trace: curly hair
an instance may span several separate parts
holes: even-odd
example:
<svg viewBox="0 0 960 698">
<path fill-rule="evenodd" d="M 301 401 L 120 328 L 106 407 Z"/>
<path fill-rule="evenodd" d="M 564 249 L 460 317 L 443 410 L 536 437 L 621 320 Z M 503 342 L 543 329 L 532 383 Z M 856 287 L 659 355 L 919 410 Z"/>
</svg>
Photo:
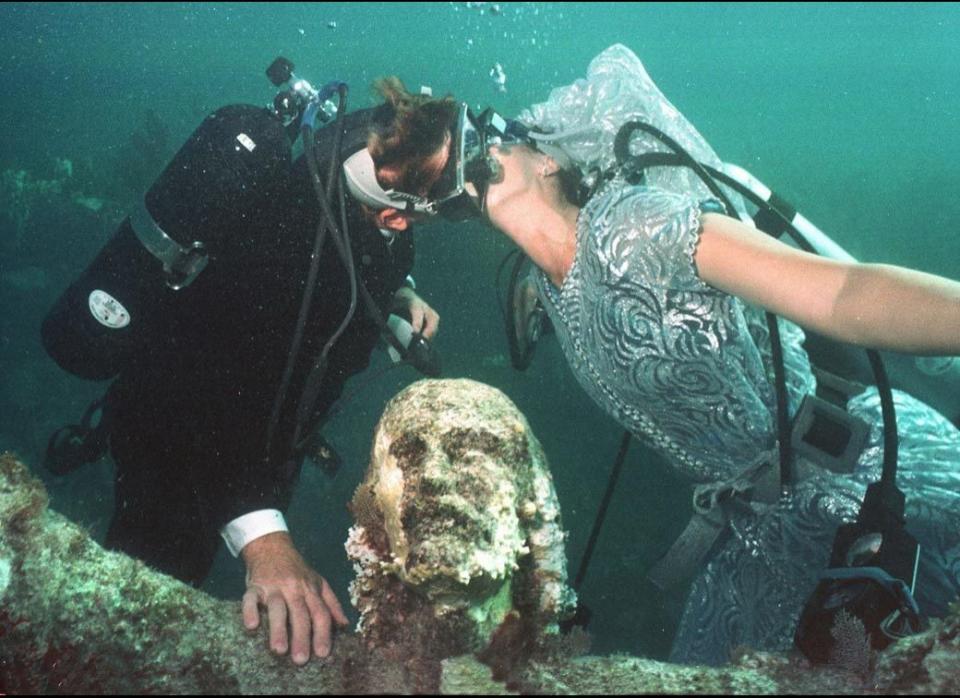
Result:
<svg viewBox="0 0 960 698">
<path fill-rule="evenodd" d="M 436 167 L 429 167 L 429 161 L 445 143 L 457 117 L 458 103 L 449 95 L 436 99 L 428 96 L 411 94 L 398 77 L 385 77 L 374 81 L 374 89 L 392 109 L 392 117 L 385 123 L 377 125 L 371 131 L 367 145 L 378 171 L 385 166 L 392 169 L 390 181 L 380 183 L 398 190 L 421 195 L 426 194 L 430 183 L 437 176 Z"/>
</svg>

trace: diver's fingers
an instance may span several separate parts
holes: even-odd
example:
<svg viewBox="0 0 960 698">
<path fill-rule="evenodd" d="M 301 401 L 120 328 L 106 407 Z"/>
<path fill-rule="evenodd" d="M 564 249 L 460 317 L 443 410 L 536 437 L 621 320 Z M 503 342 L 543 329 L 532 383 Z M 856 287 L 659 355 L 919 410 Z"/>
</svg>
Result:
<svg viewBox="0 0 960 698">
<path fill-rule="evenodd" d="M 291 656 L 295 664 L 302 665 L 309 661 L 311 646 L 310 642 L 311 620 L 311 614 L 307 604 L 303 597 L 298 596 L 289 600 L 288 604 L 289 610 L 289 621 L 292 632 L 291 646 Z"/>
<path fill-rule="evenodd" d="M 260 622 L 259 611 L 259 596 L 256 589 L 250 588 L 245 593 L 242 600 L 242 613 L 244 625 L 247 630 L 253 630 L 257 628 Z"/>
<path fill-rule="evenodd" d="M 440 319 L 438 313 L 428 306 L 426 315 L 427 319 L 425 328 L 423 332 L 424 336 L 431 340 L 436 333 L 437 333 Z"/>
<path fill-rule="evenodd" d="M 422 303 L 412 303 L 409 308 L 411 319 L 411 325 L 415 331 L 423 334 L 423 327 L 426 321 L 426 318 L 423 305 Z"/>
<path fill-rule="evenodd" d="M 331 648 L 331 613 L 319 595 L 309 593 L 306 598 L 306 603 L 309 608 L 312 623 L 313 645 L 314 654 L 318 657 L 325 657 L 329 655 Z"/>
<path fill-rule="evenodd" d="M 335 594 L 330 586 L 325 579 L 321 578 L 321 595 L 335 622 L 341 626 L 345 626 L 350 623 L 344 612 Z"/>
<path fill-rule="evenodd" d="M 270 642 L 270 646 L 273 651 L 278 654 L 282 654 L 286 653 L 288 648 L 287 625 L 287 607 L 285 599 L 278 593 L 273 593 L 267 599 L 266 603 L 268 614 Z"/>
<path fill-rule="evenodd" d="M 421 335 L 430 340 L 436 333 L 439 322 L 439 314 L 423 301 L 417 309 L 418 313 L 419 323 L 413 323 L 413 325 Z"/>
</svg>

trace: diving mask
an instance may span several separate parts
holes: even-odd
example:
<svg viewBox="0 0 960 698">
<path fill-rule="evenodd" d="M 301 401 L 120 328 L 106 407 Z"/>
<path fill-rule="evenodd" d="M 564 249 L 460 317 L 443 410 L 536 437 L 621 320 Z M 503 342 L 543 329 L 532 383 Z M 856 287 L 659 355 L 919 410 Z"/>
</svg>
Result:
<svg viewBox="0 0 960 698">
<path fill-rule="evenodd" d="M 466 104 L 461 104 L 456 125 L 451 131 L 448 160 L 440 176 L 426 196 L 392 190 L 384 190 L 377 181 L 374 161 L 365 147 L 344 161 L 343 168 L 348 188 L 353 196 L 362 203 L 376 209 L 393 208 L 410 213 L 420 213 L 432 216 L 439 215 L 450 220 L 463 220 L 479 216 L 484 212 L 486 196 L 489 185 L 500 180 L 502 173 L 499 163 L 488 153 L 491 146 L 503 143 L 530 142 L 526 129 L 518 122 L 506 120 L 489 108 L 476 117 Z"/>
</svg>

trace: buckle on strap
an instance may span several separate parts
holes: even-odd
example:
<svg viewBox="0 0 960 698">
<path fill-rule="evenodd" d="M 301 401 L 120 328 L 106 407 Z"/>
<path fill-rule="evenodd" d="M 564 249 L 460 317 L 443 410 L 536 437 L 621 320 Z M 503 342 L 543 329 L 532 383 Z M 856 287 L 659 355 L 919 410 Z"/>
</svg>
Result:
<svg viewBox="0 0 960 698">
<path fill-rule="evenodd" d="M 167 286 L 174 290 L 179 290 L 191 284 L 207 264 L 209 260 L 202 242 L 196 241 L 185 247 L 166 234 L 146 208 L 145 202 L 141 199 L 130 214 L 130 225 L 137 238 L 148 252 L 161 262 Z"/>
<path fill-rule="evenodd" d="M 684 530 L 666 553 L 651 569 L 647 576 L 654 585 L 662 590 L 686 584 L 691 580 L 728 526 L 731 517 L 738 513 L 752 513 L 750 502 L 775 503 L 779 497 L 779 473 L 768 455 L 730 480 L 695 486 L 693 497 L 693 515 Z"/>
<path fill-rule="evenodd" d="M 738 478 L 738 482 L 702 485 L 695 488 L 693 498 L 694 513 L 684 530 L 665 554 L 648 573 L 648 578 L 654 585 L 663 590 L 686 584 L 690 581 L 718 540 L 728 527 L 729 519 L 736 509 L 749 509 L 748 501 L 752 486 Z"/>
</svg>

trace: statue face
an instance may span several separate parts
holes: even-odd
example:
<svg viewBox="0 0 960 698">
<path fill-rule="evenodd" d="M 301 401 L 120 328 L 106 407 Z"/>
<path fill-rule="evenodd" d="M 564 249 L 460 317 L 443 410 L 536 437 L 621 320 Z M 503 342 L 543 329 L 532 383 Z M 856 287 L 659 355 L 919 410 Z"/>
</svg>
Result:
<svg viewBox="0 0 960 698">
<path fill-rule="evenodd" d="M 351 599 L 361 614 L 360 631 L 374 645 L 396 643 L 396 638 L 445 637 L 455 647 L 483 648 L 506 617 L 525 616 L 523 628 L 535 627 L 546 632 L 573 609 L 575 597 L 566 585 L 565 535 L 560 525 L 559 507 L 543 453 L 521 413 L 500 391 L 470 380 L 424 380 L 410 386 L 391 401 L 378 425 L 366 478 L 356 492 L 351 507 L 357 522 L 351 529 L 346 548 L 358 571 L 351 588 Z M 427 628 L 422 635 L 411 635 L 411 628 Z"/>
<path fill-rule="evenodd" d="M 459 598 L 495 593 L 518 565 L 517 560 L 528 552 L 520 514 L 529 465 L 515 458 L 526 453 L 526 428 L 516 417 L 492 431 L 488 425 L 471 425 L 477 414 L 476 405 L 447 400 L 443 415 L 431 430 L 395 428 L 410 419 L 409 406 L 402 416 L 386 412 L 377 435 L 368 480 L 382 513 L 394 571 L 408 586 L 415 587 L 433 599 L 453 603 Z"/>
</svg>

